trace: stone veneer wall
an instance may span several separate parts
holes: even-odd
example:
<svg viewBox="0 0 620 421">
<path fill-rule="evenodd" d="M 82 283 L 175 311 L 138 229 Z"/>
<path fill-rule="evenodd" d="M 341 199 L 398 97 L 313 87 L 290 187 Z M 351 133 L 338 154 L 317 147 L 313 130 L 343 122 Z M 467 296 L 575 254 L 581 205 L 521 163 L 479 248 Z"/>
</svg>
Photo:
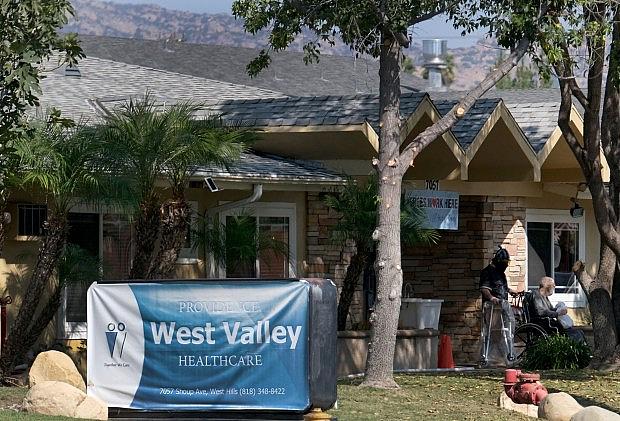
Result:
<svg viewBox="0 0 620 421">
<path fill-rule="evenodd" d="M 419 247 L 404 249 L 402 263 L 405 284 L 411 283 L 414 297 L 444 299 L 441 312 L 439 331 L 451 336 L 455 362 L 462 364 L 472 364 L 478 362 L 480 345 L 480 314 L 481 302 L 479 290 L 479 272 L 490 260 L 498 245 L 506 247 L 512 258 L 507 274 L 512 288 L 524 288 L 526 256 L 525 221 L 525 210 L 517 197 L 460 196 L 459 231 L 441 231 L 441 238 L 438 244 L 431 247 Z M 307 254 L 305 264 L 306 277 L 330 277 L 340 289 L 350 257 L 355 250 L 351 245 L 343 249 L 329 239 L 329 229 L 337 223 L 339 215 L 325 206 L 321 193 L 309 192 L 307 196 Z M 364 324 L 362 282 L 360 281 L 351 310 L 353 325 Z"/>
<path fill-rule="evenodd" d="M 328 278 L 334 281 L 338 288 L 339 293 L 351 257 L 355 251 L 355 247 L 347 244 L 344 248 L 339 244 L 335 244 L 330 238 L 330 229 L 338 222 L 339 214 L 325 205 L 323 198 L 323 193 L 313 192 L 307 192 L 307 221 L 306 238 L 307 252 L 304 268 L 307 277 L 313 277 Z M 362 282 L 360 282 L 351 305 L 349 323 L 350 327 L 359 328 L 362 322 L 363 308 Z"/>
<path fill-rule="evenodd" d="M 498 245 L 504 246 L 510 253 L 512 260 L 506 273 L 512 288 L 524 289 L 526 256 L 525 221 L 525 209 L 516 197 L 461 196 L 459 212 L 459 231 L 441 231 L 441 239 L 437 245 L 430 247 L 419 247 L 403 250 L 404 284 L 411 283 L 415 297 L 444 299 L 441 311 L 439 331 L 451 336 L 454 357 L 457 364 L 472 364 L 478 362 L 480 349 L 480 314 L 481 302 L 479 290 L 479 271 L 487 265 Z"/>
</svg>

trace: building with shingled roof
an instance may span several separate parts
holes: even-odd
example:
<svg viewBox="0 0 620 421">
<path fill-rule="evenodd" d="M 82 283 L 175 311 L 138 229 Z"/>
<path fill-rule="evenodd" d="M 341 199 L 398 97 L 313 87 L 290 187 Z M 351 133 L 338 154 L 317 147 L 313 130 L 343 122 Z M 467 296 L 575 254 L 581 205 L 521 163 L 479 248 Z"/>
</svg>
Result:
<svg viewBox="0 0 620 421">
<path fill-rule="evenodd" d="M 284 54 L 275 78 L 250 79 L 243 76 L 248 52 L 230 48 L 182 44 L 170 52 L 155 50 L 155 41 L 108 39 L 100 37 L 83 37 L 88 57 L 78 65 L 79 73 L 59 69 L 43 80 L 42 108 L 54 106 L 73 118 L 94 122 L 129 99 L 149 93 L 161 106 L 191 99 L 202 104 L 200 112 L 260 130 L 260 140 L 231 168 L 200 167 L 189 186 L 187 195 L 197 214 L 217 213 L 223 224 L 240 211 L 252 211 L 259 229 L 287 243 L 290 251 L 286 257 L 259 256 L 254 266 L 241 273 L 229 274 L 200 250 L 184 249 L 177 265 L 177 278 L 191 278 L 240 276 L 264 278 L 327 277 L 341 285 L 353 248 L 335 246 L 328 235 L 339 217 L 324 204 L 324 195 L 342 186 L 348 176 L 363 181 L 373 170 L 371 162 L 378 155 L 379 123 L 379 99 L 375 88 L 359 92 L 360 83 L 350 84 L 351 69 L 343 69 L 339 58 L 323 58 L 335 73 L 319 75 L 311 68 L 299 68 L 291 62 L 302 57 Z M 480 314 L 479 271 L 487 264 L 499 244 L 513 256 L 507 274 L 514 289 L 534 289 L 542 275 L 554 276 L 557 286 L 553 300 L 565 301 L 576 321 L 586 314 L 584 294 L 569 274 L 574 259 L 590 262 L 598 255 L 600 241 L 588 192 L 582 189 L 584 177 L 557 127 L 558 93 L 553 90 L 488 92 L 453 128 L 428 146 L 418 157 L 404 178 L 404 194 L 456 198 L 456 218 L 438 231 L 442 235 L 437 245 L 403 249 L 404 289 L 416 297 L 444 300 L 437 329 L 415 331 L 402 341 L 413 341 L 416 356 L 411 358 L 420 368 L 436 365 L 436 345 L 439 332 L 451 335 L 456 363 L 467 364 L 478 362 L 480 347 Z M 104 209 L 77 207 L 71 216 L 83 235 L 98 239 L 94 246 L 110 271 L 103 276 L 121 278 L 127 275 L 131 258 L 131 222 L 125 217 Z M 35 231 L 43 221 L 45 203 L 25 191 L 13 194 L 9 209 L 14 221 L 9 226 L 5 256 L 0 262 L 4 274 L 14 273 L 21 268 L 18 256 L 37 248 Z M 454 92 L 424 92 L 412 84 L 402 91 L 401 110 L 403 147 L 452 108 L 462 93 Z M 68 293 L 56 326 L 47 337 L 70 342 L 85 338 L 85 320 L 81 289 Z M 351 311 L 350 328 L 363 329 L 372 306 L 373 288 L 372 270 L 367 270 L 357 289 Z M 357 370 L 364 362 L 341 346 L 340 374 Z M 574 132 L 581 138 L 583 125 L 579 108 L 571 113 Z M 575 218 L 568 212 L 574 198 L 586 212 Z M 219 61 L 225 56 L 237 57 L 238 62 Z M 7 287 L 11 277 L 5 274 L 1 281 Z M 316 76 L 335 83 L 319 83 Z M 238 202 L 239 208 L 221 205 Z"/>
</svg>

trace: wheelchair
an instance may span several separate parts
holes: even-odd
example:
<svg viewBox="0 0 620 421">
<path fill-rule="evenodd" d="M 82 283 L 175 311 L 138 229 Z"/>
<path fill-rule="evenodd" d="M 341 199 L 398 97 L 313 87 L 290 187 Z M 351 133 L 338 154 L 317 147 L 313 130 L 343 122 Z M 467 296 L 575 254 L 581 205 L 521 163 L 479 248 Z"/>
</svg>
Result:
<svg viewBox="0 0 620 421">
<path fill-rule="evenodd" d="M 532 292 L 526 291 L 517 294 L 512 300 L 512 306 L 516 321 L 516 328 L 514 334 L 514 344 L 515 360 L 519 361 L 525 356 L 526 352 L 534 346 L 538 341 L 551 335 L 562 334 L 564 333 L 560 326 L 556 325 L 551 318 L 538 318 L 534 320 L 531 315 L 530 309 L 533 308 L 533 301 Z"/>
<path fill-rule="evenodd" d="M 485 312 L 483 303 L 482 314 L 483 321 L 481 330 L 482 344 L 480 363 L 481 368 L 487 366 L 489 362 L 489 353 L 493 328 L 493 317 L 500 317 L 499 325 L 502 327 L 494 330 L 501 330 L 504 349 L 507 350 L 506 361 L 510 364 L 518 363 L 525 355 L 528 349 L 532 348 L 538 341 L 550 335 L 563 333 L 561 329 L 548 318 L 532 319 L 529 309 L 533 306 L 531 292 L 521 292 L 511 297 L 509 301 L 502 302 L 502 306 L 509 306 L 509 310 L 503 308 L 501 312 L 497 311 L 494 304 L 490 304 L 490 311 Z M 511 336 L 511 329 L 506 327 L 505 318 L 508 310 L 514 318 L 514 332 Z M 494 316 L 495 312 L 500 314 Z"/>
</svg>

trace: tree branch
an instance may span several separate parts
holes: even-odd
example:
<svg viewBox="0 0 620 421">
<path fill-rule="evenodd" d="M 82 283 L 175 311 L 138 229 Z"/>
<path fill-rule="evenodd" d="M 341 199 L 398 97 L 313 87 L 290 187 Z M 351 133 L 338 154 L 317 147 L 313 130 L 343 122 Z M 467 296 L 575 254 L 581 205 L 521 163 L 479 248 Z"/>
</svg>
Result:
<svg viewBox="0 0 620 421">
<path fill-rule="evenodd" d="M 413 26 L 419 23 L 426 21 L 446 12 L 450 10 L 456 6 L 461 2 L 459 1 L 454 1 L 442 7 L 435 11 L 426 13 L 411 20 L 408 24 L 408 26 Z"/>
<path fill-rule="evenodd" d="M 556 72 L 559 78 L 563 78 L 568 84 L 573 96 L 577 99 L 585 110 L 588 106 L 588 101 L 586 96 L 577 83 L 574 75 L 572 63 L 570 57 L 571 57 L 568 46 L 564 39 L 560 44 L 563 56 L 563 71 L 559 73 L 556 67 Z M 556 25 L 562 25 L 558 18 L 555 18 Z"/>
<path fill-rule="evenodd" d="M 609 54 L 609 65 L 605 88 L 601 122 L 601 141 L 603 149 L 607 162 L 610 167 L 610 172 L 612 180 L 618 186 L 620 186 L 620 152 L 618 134 L 620 131 L 620 122 L 617 120 L 620 115 L 620 90 L 617 84 L 617 75 L 620 70 L 620 9 L 618 9 L 615 15 L 613 27 L 611 47 Z"/>
<path fill-rule="evenodd" d="M 399 169 L 402 176 L 413 163 L 413 161 L 422 150 L 437 138 L 449 130 L 475 103 L 480 97 L 490 89 L 513 69 L 523 57 L 530 47 L 530 40 L 524 38 L 520 40 L 516 47 L 510 54 L 496 69 L 491 72 L 472 90 L 462 99 L 444 116 L 436 123 L 429 127 L 417 136 L 410 144 L 406 146 L 401 155 L 399 163 Z"/>
<path fill-rule="evenodd" d="M 594 279 L 589 275 L 585 269 L 585 264 L 579 260 L 574 263 L 572 267 L 572 272 L 576 277 L 585 293 L 589 296 L 590 286 L 594 283 Z"/>
<path fill-rule="evenodd" d="M 560 105 L 558 117 L 558 125 L 568 145 L 583 171 L 586 178 L 589 178 L 589 174 L 591 170 L 588 163 L 584 149 L 577 139 L 570 126 L 570 117 L 572 110 L 572 92 L 567 79 L 561 78 L 559 79 L 560 87 Z M 556 71 L 560 73 L 563 69 L 558 66 L 556 66 Z"/>
</svg>

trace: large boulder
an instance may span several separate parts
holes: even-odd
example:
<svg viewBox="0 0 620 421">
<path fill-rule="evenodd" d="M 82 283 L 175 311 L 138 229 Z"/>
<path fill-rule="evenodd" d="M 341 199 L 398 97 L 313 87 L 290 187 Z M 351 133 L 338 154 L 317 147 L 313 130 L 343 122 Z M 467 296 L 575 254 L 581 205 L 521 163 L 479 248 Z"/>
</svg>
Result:
<svg viewBox="0 0 620 421">
<path fill-rule="evenodd" d="M 82 377 L 71 358 L 67 355 L 58 351 L 47 351 L 39 354 L 36 358 L 29 372 L 29 386 L 32 387 L 42 382 L 51 381 L 58 381 L 66 383 L 75 387 L 81 391 L 86 393 L 86 386 Z"/>
<path fill-rule="evenodd" d="M 570 421 L 572 416 L 584 408 L 570 395 L 561 391 L 560 393 L 551 393 L 539 404 L 538 411 L 538 418 L 544 418 L 550 421 Z"/>
<path fill-rule="evenodd" d="M 538 410 L 538 406 L 531 404 L 518 404 L 513 401 L 503 390 L 499 397 L 498 403 L 500 408 L 513 411 L 518 412 L 530 417 L 537 418 Z"/>
<path fill-rule="evenodd" d="M 82 418 L 100 420 L 108 420 L 108 411 L 107 404 L 99 399 L 95 397 L 91 396 L 87 396 L 82 403 L 78 405 L 73 416 L 77 418 Z"/>
<path fill-rule="evenodd" d="M 574 414 L 570 421 L 620 421 L 620 415 L 616 413 L 610 411 L 596 406 L 589 406 Z"/>
<path fill-rule="evenodd" d="M 82 391 L 66 383 L 58 381 L 45 381 L 37 384 L 30 389 L 23 402 L 23 409 L 27 412 L 55 416 L 60 416 L 101 420 L 107 420 L 107 408 L 106 404 L 95 398 L 89 397 Z"/>
</svg>

